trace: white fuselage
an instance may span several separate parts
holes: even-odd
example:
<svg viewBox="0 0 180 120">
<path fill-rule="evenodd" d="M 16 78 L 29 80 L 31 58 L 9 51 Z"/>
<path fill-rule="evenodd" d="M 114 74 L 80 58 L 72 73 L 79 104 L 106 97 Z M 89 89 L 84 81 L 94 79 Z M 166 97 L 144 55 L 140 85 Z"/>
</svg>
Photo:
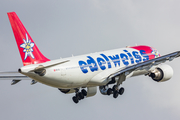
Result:
<svg viewBox="0 0 180 120">
<path fill-rule="evenodd" d="M 131 65 L 141 62 L 145 61 L 145 57 L 137 50 L 130 48 L 123 48 L 119 49 L 116 49 L 107 51 L 99 52 L 83 55 L 71 57 L 68 58 L 55 60 L 44 63 L 25 66 L 21 68 L 21 73 L 37 81 L 50 86 L 58 88 L 65 88 L 63 89 L 74 88 L 82 87 L 95 86 L 105 85 L 110 81 L 106 78 L 112 73 Z M 40 65 L 46 66 L 47 65 L 60 62 L 65 61 L 68 60 L 70 61 L 57 65 L 46 68 L 46 73 L 44 76 L 40 76 L 30 71 L 33 70 Z M 137 71 L 134 75 L 137 75 L 143 74 L 148 71 L 139 71 L 137 74 Z M 132 73 L 129 77 L 133 76 L 133 75 Z"/>
</svg>

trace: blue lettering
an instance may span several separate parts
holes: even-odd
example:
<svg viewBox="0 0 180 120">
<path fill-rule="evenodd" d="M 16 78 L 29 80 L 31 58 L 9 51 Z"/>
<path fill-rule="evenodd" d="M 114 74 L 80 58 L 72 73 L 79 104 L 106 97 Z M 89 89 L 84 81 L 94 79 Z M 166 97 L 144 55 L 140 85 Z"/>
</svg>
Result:
<svg viewBox="0 0 180 120">
<path fill-rule="evenodd" d="M 129 64 L 129 62 L 125 60 L 128 60 L 128 56 L 126 54 L 122 53 L 121 52 L 120 56 L 124 65 L 128 66 Z"/>
<path fill-rule="evenodd" d="M 103 54 L 99 54 L 103 57 L 105 57 L 103 58 L 107 61 L 108 65 L 108 68 L 111 68 L 111 64 L 108 58 L 108 57 Z"/>
<path fill-rule="evenodd" d="M 149 56 L 145 53 L 147 52 L 143 50 L 140 50 L 140 52 L 143 57 L 143 61 L 145 61 L 149 60 Z"/>
<path fill-rule="evenodd" d="M 93 72 L 98 70 L 98 68 L 97 64 L 93 58 L 89 56 L 86 56 L 90 59 L 88 60 L 87 61 L 87 62 L 91 71 Z"/>
<path fill-rule="evenodd" d="M 140 55 L 139 55 L 137 51 L 134 51 L 132 52 L 133 56 L 137 59 L 135 60 L 137 64 L 138 63 L 142 61 L 142 59 Z"/>
<path fill-rule="evenodd" d="M 101 69 L 104 70 L 106 69 L 105 65 L 102 64 L 106 64 L 106 61 L 102 58 L 97 58 L 97 61 Z"/>
<path fill-rule="evenodd" d="M 130 53 L 126 50 L 123 51 L 126 52 L 129 57 L 131 61 L 131 64 L 134 64 L 134 60 L 132 55 L 130 54 L 132 53 Z"/>
<path fill-rule="evenodd" d="M 119 55 L 114 55 L 116 56 L 107 56 L 114 62 L 115 68 L 117 65 L 117 63 L 120 67 L 120 62 Z"/>
<path fill-rule="evenodd" d="M 89 71 L 86 69 L 87 65 L 86 62 L 82 61 L 79 61 L 79 65 L 83 73 L 87 73 Z"/>
<path fill-rule="evenodd" d="M 108 67 L 108 68 L 112 68 L 110 60 L 112 60 L 112 63 L 113 61 L 115 67 L 116 67 L 120 66 L 121 62 L 120 64 L 120 58 L 121 60 L 122 61 L 124 65 L 128 66 L 130 63 L 131 60 L 131 64 L 138 63 L 142 61 L 146 61 L 150 59 L 149 58 L 148 54 L 146 54 L 146 51 L 142 50 L 141 49 L 138 53 L 138 51 L 134 51 L 131 53 L 127 50 L 122 50 L 126 53 L 120 53 L 120 57 L 118 54 L 110 56 L 107 57 L 107 56 L 103 54 L 99 54 L 104 58 L 98 57 L 97 56 L 96 60 L 91 57 L 92 56 L 87 56 L 88 60 L 87 58 L 87 63 L 84 61 L 80 60 L 78 63 L 82 72 L 84 73 L 88 73 L 88 66 L 92 72 L 97 71 L 98 71 L 98 65 L 101 70 L 105 70 L 107 66 L 106 65 L 107 63 Z M 129 60 L 130 58 L 130 62 Z"/>
</svg>

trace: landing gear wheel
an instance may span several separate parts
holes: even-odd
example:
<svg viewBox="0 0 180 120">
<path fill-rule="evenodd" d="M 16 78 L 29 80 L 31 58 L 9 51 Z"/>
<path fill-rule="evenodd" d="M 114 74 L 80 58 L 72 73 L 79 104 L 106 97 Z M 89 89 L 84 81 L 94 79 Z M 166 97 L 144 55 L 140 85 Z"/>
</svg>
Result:
<svg viewBox="0 0 180 120">
<path fill-rule="evenodd" d="M 82 89 L 81 92 L 84 96 L 87 96 L 87 91 L 84 89 Z"/>
<path fill-rule="evenodd" d="M 75 97 L 79 100 L 81 100 L 81 96 L 80 98 L 79 93 L 76 93 Z"/>
<path fill-rule="evenodd" d="M 77 97 L 75 96 L 72 98 L 74 102 L 75 103 L 77 104 L 79 101 Z"/>
<path fill-rule="evenodd" d="M 119 90 L 119 93 L 121 96 L 124 92 L 124 88 L 122 86 Z"/>
<path fill-rule="evenodd" d="M 80 99 L 84 99 L 84 97 L 83 93 L 80 92 L 78 95 Z"/>
<path fill-rule="evenodd" d="M 119 93 L 117 92 L 119 91 L 114 91 L 113 96 L 115 98 L 117 98 Z"/>
<path fill-rule="evenodd" d="M 112 90 L 110 87 L 107 91 L 107 95 L 111 95 L 113 91 Z"/>
</svg>

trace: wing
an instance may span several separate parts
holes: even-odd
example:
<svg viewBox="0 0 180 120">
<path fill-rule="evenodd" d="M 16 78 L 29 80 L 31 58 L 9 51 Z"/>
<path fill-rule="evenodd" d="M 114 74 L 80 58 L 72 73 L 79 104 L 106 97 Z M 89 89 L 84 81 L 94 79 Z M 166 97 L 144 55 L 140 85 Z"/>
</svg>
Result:
<svg viewBox="0 0 180 120">
<path fill-rule="evenodd" d="M 123 69 L 118 70 L 115 72 L 111 74 L 106 78 L 109 79 L 110 79 L 114 77 L 119 76 L 121 77 L 117 82 L 117 84 L 121 84 L 125 79 L 126 78 L 122 78 L 123 76 L 127 76 L 128 75 L 134 71 L 141 70 L 148 70 L 152 67 L 156 65 L 158 65 L 167 61 L 171 61 L 176 58 L 180 56 L 180 51 L 176 51 L 178 52 L 174 52 L 160 57 L 146 61 L 130 66 L 126 67 Z"/>
<path fill-rule="evenodd" d="M 10 71 L 8 72 L 0 72 L 0 80 L 12 80 L 11 85 L 13 85 L 21 81 L 22 80 L 31 80 L 30 78 L 24 75 L 19 74 L 17 71 Z M 31 84 L 35 84 L 37 82 L 33 80 L 32 81 Z"/>
</svg>

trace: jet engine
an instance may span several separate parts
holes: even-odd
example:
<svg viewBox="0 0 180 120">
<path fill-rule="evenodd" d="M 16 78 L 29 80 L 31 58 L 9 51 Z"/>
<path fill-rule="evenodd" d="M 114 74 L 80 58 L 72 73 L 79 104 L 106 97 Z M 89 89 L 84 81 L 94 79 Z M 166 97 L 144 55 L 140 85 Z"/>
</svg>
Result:
<svg viewBox="0 0 180 120">
<path fill-rule="evenodd" d="M 173 71 L 172 67 L 166 64 L 162 64 L 160 65 L 156 68 L 150 72 L 149 76 L 155 81 L 160 82 L 166 81 L 170 79 L 171 79 L 171 78 L 173 75 Z"/>
</svg>

